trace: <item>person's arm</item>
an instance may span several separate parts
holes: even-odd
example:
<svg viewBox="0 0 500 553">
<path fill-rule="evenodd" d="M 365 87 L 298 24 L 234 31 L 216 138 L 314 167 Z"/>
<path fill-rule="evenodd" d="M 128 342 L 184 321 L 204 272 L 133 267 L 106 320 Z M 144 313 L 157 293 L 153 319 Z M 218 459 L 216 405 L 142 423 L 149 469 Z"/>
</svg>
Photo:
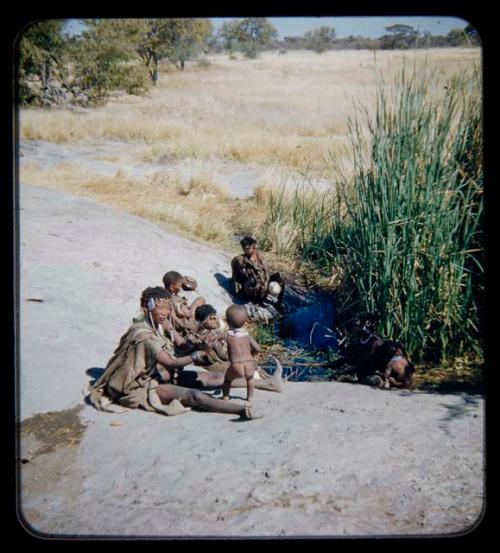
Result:
<svg viewBox="0 0 500 553">
<path fill-rule="evenodd" d="M 256 255 L 258 262 L 259 267 L 265 278 L 266 282 L 269 278 L 270 273 L 269 269 L 267 265 L 258 252 L 256 252 Z"/>
<path fill-rule="evenodd" d="M 250 345 L 253 351 L 257 352 L 257 353 L 261 351 L 259 344 L 249 335 L 249 337 Z"/>
<path fill-rule="evenodd" d="M 197 281 L 192 277 L 186 276 L 183 279 L 182 284 L 182 288 L 187 291 L 194 291 L 197 289 L 198 285 Z"/>
<path fill-rule="evenodd" d="M 398 381 L 391 376 L 388 379 L 389 382 L 391 387 L 408 389 L 412 386 L 412 382 L 413 382 L 411 377 L 404 377 L 402 381 Z"/>
<path fill-rule="evenodd" d="M 190 356 L 174 357 L 162 349 L 156 356 L 156 360 L 163 365 L 168 368 L 182 368 L 196 360 L 199 356 L 199 352 L 193 352 Z"/>
<path fill-rule="evenodd" d="M 212 346 L 213 349 L 216 353 L 219 358 L 224 361 L 228 361 L 228 355 L 227 350 L 224 344 L 221 340 L 217 340 Z"/>
</svg>

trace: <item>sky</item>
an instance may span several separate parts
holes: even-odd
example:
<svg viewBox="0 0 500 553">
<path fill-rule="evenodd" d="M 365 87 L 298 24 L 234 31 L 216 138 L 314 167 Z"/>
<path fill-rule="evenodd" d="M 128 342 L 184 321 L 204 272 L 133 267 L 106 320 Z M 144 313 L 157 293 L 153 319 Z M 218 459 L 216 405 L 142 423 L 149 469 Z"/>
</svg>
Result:
<svg viewBox="0 0 500 553">
<path fill-rule="evenodd" d="M 463 29 L 469 23 L 461 18 L 428 16 L 424 17 L 408 16 L 397 17 L 389 16 L 382 16 L 364 17 L 358 16 L 356 17 L 268 17 L 268 21 L 277 29 L 280 40 L 287 36 L 301 36 L 307 31 L 323 26 L 329 26 L 335 29 L 337 38 L 344 38 L 351 35 L 369 38 L 377 38 L 386 34 L 385 27 L 398 23 L 412 26 L 421 32 L 430 31 L 432 35 L 446 35 L 451 29 L 458 28 Z M 232 18 L 211 18 L 214 28 L 218 29 L 226 21 Z"/>
<path fill-rule="evenodd" d="M 278 30 L 278 39 L 282 39 L 286 36 L 302 36 L 306 31 L 315 29 L 321 26 L 329 26 L 335 29 L 337 38 L 344 38 L 351 35 L 369 38 L 377 38 L 386 34 L 385 27 L 396 24 L 405 24 L 413 27 L 421 32 L 430 31 L 432 35 L 445 35 L 452 29 L 458 28 L 463 29 L 469 23 L 463 19 L 453 17 L 421 16 L 405 16 L 397 17 L 393 16 L 351 17 L 345 17 L 267 17 L 268 21 Z M 220 28 L 224 22 L 229 21 L 235 18 L 210 18 L 216 31 Z M 75 32 L 81 31 L 81 25 L 74 20 L 68 20 L 68 30 Z"/>
</svg>

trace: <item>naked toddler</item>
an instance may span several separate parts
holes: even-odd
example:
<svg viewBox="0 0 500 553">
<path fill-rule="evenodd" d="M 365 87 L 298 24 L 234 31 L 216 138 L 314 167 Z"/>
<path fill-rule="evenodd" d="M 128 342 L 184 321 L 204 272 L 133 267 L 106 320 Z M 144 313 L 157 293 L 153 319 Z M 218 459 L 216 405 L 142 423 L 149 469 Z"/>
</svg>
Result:
<svg viewBox="0 0 500 553">
<path fill-rule="evenodd" d="M 248 318 L 247 310 L 243 306 L 232 304 L 226 311 L 226 318 L 229 328 L 226 334 L 228 357 L 231 364 L 227 370 L 224 381 L 223 388 L 223 399 L 229 399 L 229 394 L 231 383 L 234 379 L 244 377 L 247 383 L 247 401 L 251 403 L 253 399 L 255 385 L 254 381 L 255 361 L 252 355 L 252 351 L 259 352 L 260 348 L 256 342 L 243 327 Z"/>
</svg>

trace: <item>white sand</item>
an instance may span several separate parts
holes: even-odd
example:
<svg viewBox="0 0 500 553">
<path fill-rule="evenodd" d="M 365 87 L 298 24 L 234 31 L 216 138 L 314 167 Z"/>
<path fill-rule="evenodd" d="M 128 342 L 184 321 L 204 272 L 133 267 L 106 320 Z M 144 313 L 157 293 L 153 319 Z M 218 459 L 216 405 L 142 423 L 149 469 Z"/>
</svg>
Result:
<svg viewBox="0 0 500 553">
<path fill-rule="evenodd" d="M 363 385 L 333 383 L 286 383 L 282 394 L 256 390 L 256 399 L 266 418 L 244 423 L 229 415 L 194 412 L 171 418 L 142 411 L 128 411 L 123 415 L 100 413 L 85 404 L 79 416 L 86 427 L 80 444 L 37 455 L 33 437 L 23 440 L 22 455 L 30 461 L 22 466 L 22 512 L 32 531 L 67 536 L 294 536 L 419 535 L 460 533 L 474 526 L 483 507 L 483 398 L 464 394 L 435 394 L 376 390 Z M 20 304 L 21 352 L 20 405 L 22 420 L 35 414 L 68 409 L 83 404 L 82 391 L 91 379 L 85 371 L 92 367 L 103 368 L 137 309 L 138 295 L 146 286 L 159 285 L 166 270 L 177 270 L 197 278 L 200 293 L 220 310 L 231 301 L 212 274 L 219 272 L 229 277 L 229 258 L 216 251 L 168 233 L 149 222 L 76 197 L 40 188 L 22 186 L 20 193 Z M 233 396 L 244 397 L 244 390 L 234 390 Z"/>
</svg>

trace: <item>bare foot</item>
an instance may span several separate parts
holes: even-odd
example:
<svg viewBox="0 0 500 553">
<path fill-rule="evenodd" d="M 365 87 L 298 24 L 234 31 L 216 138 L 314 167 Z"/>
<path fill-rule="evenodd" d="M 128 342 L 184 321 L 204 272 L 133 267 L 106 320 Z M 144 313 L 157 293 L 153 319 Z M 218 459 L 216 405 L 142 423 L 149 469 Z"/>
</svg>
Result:
<svg viewBox="0 0 500 553">
<path fill-rule="evenodd" d="M 265 371 L 265 370 L 260 367 L 257 367 L 254 378 L 259 378 L 259 377 L 264 380 L 270 379 L 271 377 L 271 375 Z"/>
<path fill-rule="evenodd" d="M 255 407 L 253 404 L 250 403 L 245 406 L 244 416 L 246 419 L 250 420 L 259 419 L 264 417 L 264 415 L 259 412 Z"/>
<path fill-rule="evenodd" d="M 283 381 L 282 379 L 283 369 L 282 365 L 277 357 L 273 356 L 273 358 L 276 364 L 276 368 L 271 378 L 271 382 L 273 385 L 273 390 L 280 393 L 283 389 Z"/>
<path fill-rule="evenodd" d="M 223 395 L 222 400 L 229 400 L 230 399 L 229 396 L 224 396 Z"/>
<path fill-rule="evenodd" d="M 173 416 L 185 413 L 191 410 L 191 409 L 192 408 L 183 406 L 179 400 L 177 399 L 173 399 L 169 404 L 165 406 L 165 411 L 169 416 Z"/>
</svg>

